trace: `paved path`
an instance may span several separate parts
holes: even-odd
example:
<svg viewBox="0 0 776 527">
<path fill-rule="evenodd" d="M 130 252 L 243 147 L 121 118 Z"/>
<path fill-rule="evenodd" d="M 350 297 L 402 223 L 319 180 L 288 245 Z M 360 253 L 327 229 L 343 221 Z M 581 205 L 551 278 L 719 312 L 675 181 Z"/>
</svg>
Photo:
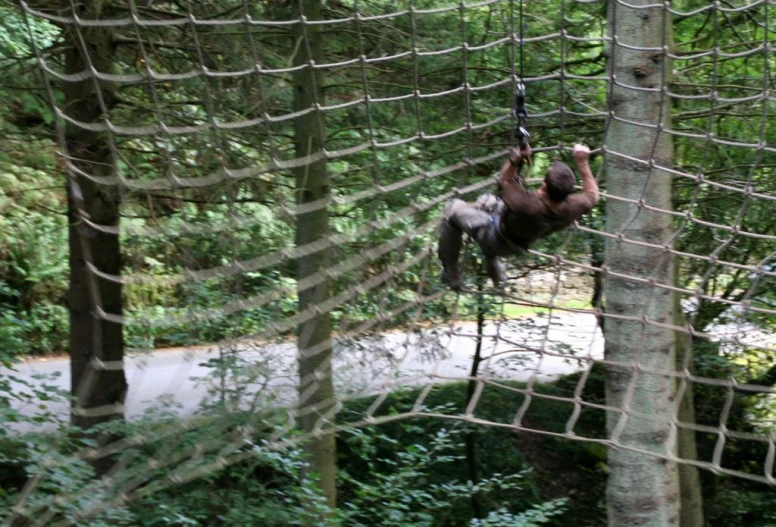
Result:
<svg viewBox="0 0 776 527">
<path fill-rule="evenodd" d="M 232 350 L 210 346 L 161 350 L 128 356 L 125 361 L 129 391 L 126 403 L 129 418 L 151 411 L 161 411 L 189 416 L 203 405 L 215 403 L 223 393 L 239 396 L 242 406 L 292 404 L 296 396 L 295 346 L 291 343 L 258 345 L 241 343 Z M 335 379 L 338 394 L 355 395 L 390 391 L 402 386 L 467 379 L 475 349 L 476 326 L 472 323 L 461 323 L 451 327 L 439 327 L 418 332 L 393 332 L 376 336 L 339 340 L 335 347 Z M 549 320 L 547 316 L 538 315 L 486 326 L 482 352 L 484 359 L 481 372 L 491 378 L 499 379 L 551 381 L 559 376 L 577 371 L 603 356 L 603 338 L 593 315 L 562 313 Z M 11 382 L 15 391 L 29 391 L 29 387 L 53 386 L 67 392 L 70 386 L 69 359 L 32 359 L 17 365 L 15 375 L 21 382 Z M 774 347 L 774 337 L 747 325 L 729 323 L 716 326 L 711 332 L 733 353 L 740 351 L 740 345 Z M 42 412 L 40 405 L 64 421 L 68 415 L 67 401 L 51 402 L 34 399 L 30 404 L 15 406 L 27 416 Z M 219 375 L 211 363 L 224 351 L 233 351 L 234 367 Z M 0 379 L 9 372 L 0 367 Z"/>
<path fill-rule="evenodd" d="M 128 356 L 125 362 L 129 391 L 126 403 L 129 417 L 136 417 L 153 409 L 188 415 L 224 392 L 217 389 L 239 390 L 242 404 L 287 404 L 295 398 L 295 347 L 291 344 L 251 345 L 242 343 L 232 356 L 239 364 L 225 375 L 217 376 L 207 362 L 220 356 L 218 346 L 164 350 Z M 464 323 L 415 333 L 395 332 L 379 336 L 339 341 L 335 348 L 335 380 L 338 392 L 354 394 L 388 391 L 403 385 L 422 385 L 431 381 L 444 382 L 467 378 L 475 348 L 476 325 Z M 537 380 L 546 381 L 579 370 L 592 359 L 603 356 L 603 339 L 591 314 L 563 314 L 553 318 L 548 330 L 548 316 L 515 319 L 498 326 L 494 324 L 486 326 L 482 354 L 485 359 L 483 369 L 490 377 L 526 381 L 535 376 Z M 43 383 L 39 376 L 47 378 L 46 383 L 68 391 L 70 383 L 68 358 L 29 360 L 17 366 L 16 376 L 37 387 Z M 63 402 L 45 403 L 55 415 L 67 420 L 68 403 Z M 34 403 L 18 408 L 29 416 L 40 410 Z"/>
</svg>

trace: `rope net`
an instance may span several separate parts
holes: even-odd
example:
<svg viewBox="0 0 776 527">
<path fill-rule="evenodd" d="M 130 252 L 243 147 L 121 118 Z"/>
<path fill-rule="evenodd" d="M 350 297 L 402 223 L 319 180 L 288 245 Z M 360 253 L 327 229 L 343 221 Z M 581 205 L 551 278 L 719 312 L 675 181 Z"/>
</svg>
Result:
<svg viewBox="0 0 776 527">
<path fill-rule="evenodd" d="M 767 125 L 774 103 L 771 72 L 774 7 L 770 1 L 686 2 L 663 10 L 673 26 L 674 44 L 666 47 L 674 77 L 651 89 L 669 100 L 670 119 L 634 124 L 672 138 L 676 159 L 639 159 L 605 145 L 607 129 L 619 119 L 609 95 L 614 86 L 634 91 L 607 70 L 607 58 L 623 50 L 638 50 L 625 35 L 607 36 L 605 1 L 526 1 L 521 26 L 515 2 L 348 2 L 327 4 L 319 19 L 298 16 L 298 7 L 220 1 L 107 4 L 98 16 L 78 3 L 56 10 L 21 1 L 46 96 L 56 115 L 60 161 L 76 203 L 83 184 L 117 197 L 121 222 L 104 222 L 76 207 L 83 236 L 105 235 L 121 241 L 120 274 L 100 266 L 99 255 L 85 254 L 93 313 L 98 319 L 123 326 L 128 351 L 124 361 L 91 360 L 95 370 L 126 369 L 128 388 L 124 408 L 91 407 L 84 412 L 125 412 L 133 419 L 159 405 L 150 401 L 164 394 L 163 425 L 79 453 L 85 460 L 106 457 L 120 460 L 103 484 L 117 490 L 111 499 L 85 507 L 83 517 L 212 473 L 252 455 L 244 442 L 259 429 L 270 428 L 266 449 L 301 441 L 309 435 L 294 433 L 298 404 L 295 331 L 324 312 L 333 318 L 334 362 L 318 369 L 316 380 L 332 373 L 337 393 L 330 415 L 341 429 L 421 416 L 492 426 L 627 449 L 617 430 L 589 433 L 579 423 L 596 414 L 617 415 L 631 421 L 656 418 L 631 408 L 607 406 L 596 368 L 618 366 L 641 375 L 672 378 L 678 389 L 718 404 L 695 423 L 667 415 L 673 437 L 685 428 L 714 446 L 706 457 L 684 458 L 667 443 L 645 454 L 773 485 L 774 342 L 766 329 L 774 322 L 774 224 L 768 215 L 774 200 L 774 128 Z M 497 291 L 483 278 L 477 246 L 466 249 L 464 291 L 459 295 L 441 286 L 435 248 L 441 208 L 452 197 L 471 200 L 495 187 L 494 175 L 516 136 L 512 97 L 521 82 L 525 85 L 534 157 L 532 182 L 580 140 L 606 152 L 592 162 L 604 195 L 600 206 L 577 225 L 539 242 L 524 256 L 506 259 L 510 281 Z M 625 320 L 676 333 L 677 369 L 650 370 L 637 361 L 619 362 L 604 358 L 604 329 L 608 320 Z M 607 191 L 606 163 L 646 163 L 673 176 L 673 211 Z M 613 276 L 675 294 L 684 314 L 672 320 L 653 320 L 643 311 L 612 313 L 602 293 Z M 614 273 L 605 245 L 615 243 L 653 246 L 670 254 L 677 271 L 672 284 Z M 672 225 L 671 239 L 648 242 L 632 237 L 625 226 L 606 229 L 604 207 L 610 201 L 665 215 Z M 293 174 L 323 161 L 328 171 L 330 193 L 320 200 L 300 201 Z M 460 407 L 428 407 L 427 396 L 445 382 L 476 380 L 473 397 Z M 55 42 L 45 42 L 34 28 L 47 25 L 62 28 L 62 36 L 86 50 L 83 67 L 73 72 Z M 33 499 L 45 476 L 31 478 L 14 511 L 45 524 L 51 517 L 46 500 Z M 299 217 L 326 209 L 331 230 L 311 243 L 295 243 Z M 324 84 L 308 108 L 294 108 L 294 75 L 312 70 Z M 693 366 L 689 349 L 702 344 L 741 367 L 724 371 Z M 491 392 L 514 392 L 517 403 L 498 420 L 483 417 L 479 403 Z M 306 117 L 322 130 L 326 143 L 301 156 L 294 125 Z M 67 108 L 61 93 L 89 85 L 95 112 L 84 120 Z M 761 425 L 740 427 L 728 417 L 742 398 L 760 398 Z M 72 133 L 100 139 L 109 170 L 73 150 Z M 543 400 L 557 404 L 568 416 L 563 428 L 548 428 L 533 411 Z M 312 29 L 323 37 L 322 62 L 294 62 Z M 746 445 L 762 453 L 760 461 L 743 467 L 726 464 L 726 452 Z M 330 282 L 329 296 L 299 311 L 296 291 Z M 297 284 L 297 262 L 325 251 L 330 261 Z M 102 301 L 101 288 L 110 283 L 123 285 L 124 312 Z M 213 426 L 210 441 L 184 445 L 185 431 Z M 150 444 L 165 444 L 161 452 L 138 464 L 136 455 Z M 404 387 L 416 395 L 407 405 L 397 406 L 391 394 Z M 255 416 L 236 429 L 230 416 L 241 409 Z M 98 377 L 85 374 L 79 390 L 88 394 Z M 358 412 L 341 410 L 351 400 L 367 401 Z M 548 390 L 545 384 L 567 374 L 563 388 Z M 159 360 L 165 361 L 163 377 L 151 373 Z M 148 352 L 173 345 L 178 351 Z"/>
</svg>

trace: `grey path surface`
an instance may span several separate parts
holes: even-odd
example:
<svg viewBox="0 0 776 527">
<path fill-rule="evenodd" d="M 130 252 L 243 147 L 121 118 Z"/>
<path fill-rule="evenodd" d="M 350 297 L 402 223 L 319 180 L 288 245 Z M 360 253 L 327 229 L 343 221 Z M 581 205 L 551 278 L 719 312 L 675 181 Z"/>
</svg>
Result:
<svg viewBox="0 0 776 527">
<path fill-rule="evenodd" d="M 130 355 L 124 360 L 130 390 L 126 401 L 128 417 L 135 418 L 150 410 L 189 416 L 204 405 L 218 401 L 238 401 L 241 407 L 293 404 L 296 398 L 295 346 L 291 343 L 270 344 L 240 343 L 163 350 Z M 402 386 L 456 381 L 468 378 L 476 343 L 476 326 L 472 323 L 459 323 L 452 326 L 343 339 L 336 341 L 334 371 L 338 394 L 353 396 L 390 391 Z M 486 326 L 482 352 L 483 361 L 480 376 L 487 378 L 545 382 L 587 367 L 595 360 L 603 357 L 603 337 L 592 314 L 561 313 L 552 317 L 537 315 Z M 67 392 L 70 386 L 68 358 L 29 360 L 17 365 L 15 373 L 0 368 L 0 377 L 13 374 L 18 380 L 10 384 L 20 393 L 45 384 Z M 735 353 L 744 347 L 772 350 L 775 338 L 749 325 L 728 322 L 717 325 L 711 332 L 723 343 L 723 353 Z M 45 401 L 34 398 L 26 404 L 17 404 L 15 408 L 27 415 L 49 412 L 62 420 L 68 419 L 68 401 Z M 214 370 L 212 361 L 220 357 L 229 357 L 233 366 L 222 371 Z M 12 429 L 24 430 L 30 427 L 11 424 Z"/>
<path fill-rule="evenodd" d="M 207 346 L 195 348 L 162 350 L 130 355 L 125 362 L 129 391 L 126 403 L 128 416 L 135 417 L 153 409 L 184 415 L 192 414 L 202 405 L 224 396 L 239 395 L 240 406 L 291 403 L 296 396 L 295 348 L 293 344 L 262 344 L 239 343 L 232 346 Z M 338 393 L 354 395 L 389 391 L 403 385 L 422 385 L 432 382 L 447 382 L 467 378 L 475 348 L 476 325 L 469 323 L 452 326 L 339 340 L 335 347 L 335 377 Z M 577 371 L 603 355 L 603 339 L 591 314 L 563 314 L 549 319 L 545 316 L 517 319 L 498 325 L 486 325 L 482 353 L 484 359 L 482 375 L 499 379 L 550 381 L 560 375 Z M 65 358 L 29 360 L 18 365 L 15 376 L 34 387 L 46 383 L 69 391 L 69 360 Z M 17 408 L 29 416 L 39 411 L 41 403 L 56 416 L 67 419 L 68 402 L 33 402 Z M 207 362 L 222 355 L 232 358 L 235 366 L 218 374 Z M 27 389 L 17 382 L 18 390 Z"/>
</svg>

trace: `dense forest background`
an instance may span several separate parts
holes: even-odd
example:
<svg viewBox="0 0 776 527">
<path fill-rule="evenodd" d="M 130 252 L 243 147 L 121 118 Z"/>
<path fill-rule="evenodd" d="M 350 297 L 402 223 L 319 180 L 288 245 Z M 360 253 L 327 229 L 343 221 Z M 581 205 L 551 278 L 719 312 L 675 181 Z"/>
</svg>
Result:
<svg viewBox="0 0 776 527">
<path fill-rule="evenodd" d="M 487 294 L 488 310 L 476 296 L 444 294 L 433 250 L 440 209 L 452 195 L 470 199 L 495 187 L 493 177 L 515 137 L 513 95 L 519 79 L 526 84 L 535 178 L 579 140 L 598 148 L 604 140 L 609 114 L 607 2 L 527 1 L 520 27 L 519 2 L 450 3 L 433 0 L 398 2 L 344 0 L 322 3 L 322 18 L 337 22 L 320 26 L 323 94 L 308 124 L 324 131 L 329 188 L 331 319 L 338 336 L 376 334 L 397 328 L 418 330 L 450 321 L 504 316 L 503 297 Z M 123 278 L 123 340 L 129 352 L 243 339 L 285 340 L 294 336 L 301 318 L 297 294 L 300 217 L 297 180 L 300 167 L 322 160 L 300 157 L 294 91 L 300 29 L 290 2 L 101 2 L 104 19 L 140 18 L 160 23 L 85 29 L 111 73 L 98 81 L 95 121 L 112 123 L 98 132 L 117 165 L 112 185 L 119 218 L 120 272 Z M 693 327 L 691 370 L 698 377 L 772 388 L 747 392 L 719 383 L 695 383 L 698 458 L 713 459 L 722 407 L 729 413 L 725 426 L 761 438 L 773 433 L 775 365 L 773 348 L 705 337 L 722 323 L 737 325 L 740 332 L 772 333 L 776 322 L 772 204 L 776 200 L 773 53 L 776 7 L 770 2 L 720 2 L 718 10 L 699 0 L 673 1 L 672 78 L 662 89 L 670 100 L 677 288 L 684 321 Z M 68 194 L 62 146 L 67 128 L 68 36 L 65 24 L 0 0 L 0 251 L 0 414 L 10 421 L 26 418 L 13 411 L 12 366 L 24 358 L 68 353 L 70 336 Z M 450 430 L 430 420 L 385 426 L 373 436 L 357 431 L 338 439 L 344 473 L 339 495 L 353 506 L 348 525 L 420 525 L 467 525 L 479 507 L 493 511 L 490 525 L 569 525 L 570 517 L 601 526 L 606 455 L 593 446 L 552 439 L 558 458 L 545 459 L 538 441 L 478 428 L 476 434 L 512 455 L 482 452 L 481 489 L 445 485 L 445 477 L 467 478 L 456 471 L 468 425 Z M 208 474 L 207 485 L 183 484 L 138 497 L 138 505 L 105 513 L 104 525 L 306 524 L 321 511 L 311 512 L 300 452 L 260 452 L 251 461 Z M 600 266 L 604 259 L 603 205 L 573 230 L 542 240 L 533 255 L 509 262 L 511 277 L 570 271 L 591 278 L 589 291 L 564 306 L 579 309 L 602 308 Z M 703 473 L 702 482 L 709 525 L 776 526 L 776 500 L 765 485 Z M 23 447 L 9 439 L 2 455 L 0 503 L 13 504 L 46 448 L 40 438 Z M 724 467 L 762 476 L 767 447 L 762 441 L 729 438 Z M 70 486 L 87 489 L 91 467 L 74 461 L 46 491 L 51 496 Z M 533 420 L 550 430 L 562 427 L 565 414 L 547 399 L 535 403 Z M 507 391 L 490 395 L 483 413 L 520 405 L 519 397 Z M 461 393 L 447 387 L 434 394 L 434 405 L 466 406 Z M 225 424 L 210 422 L 190 431 L 184 442 L 223 432 Z M 217 514 L 202 505 L 202 496 L 218 488 L 225 505 Z M 29 2 L 30 8 L 48 16 L 69 12 L 50 2 Z M 560 397 L 573 397 L 574 381 L 541 388 Z M 591 401 L 603 398 L 603 380 L 597 371 L 588 385 Z M 605 434 L 601 415 L 582 422 L 589 434 Z M 467 275 L 473 285 L 479 272 L 477 257 L 469 256 Z M 163 458 L 162 446 L 146 445 L 139 454 Z M 607 186 L 600 156 L 593 163 L 603 190 Z M 411 406 L 414 396 L 398 394 L 393 407 Z M 54 449 L 63 457 L 77 449 L 68 440 Z M 56 513 L 68 518 L 80 508 L 77 500 Z M 368 401 L 355 401 L 345 412 L 357 414 Z M 243 485 L 251 485 L 252 499 L 238 497 Z M 142 511 L 152 505 L 166 512 L 152 517 Z M 400 450 L 395 439 L 423 449 Z M 394 518 L 379 507 L 396 504 Z M 523 31 L 523 47 L 512 37 Z"/>
</svg>

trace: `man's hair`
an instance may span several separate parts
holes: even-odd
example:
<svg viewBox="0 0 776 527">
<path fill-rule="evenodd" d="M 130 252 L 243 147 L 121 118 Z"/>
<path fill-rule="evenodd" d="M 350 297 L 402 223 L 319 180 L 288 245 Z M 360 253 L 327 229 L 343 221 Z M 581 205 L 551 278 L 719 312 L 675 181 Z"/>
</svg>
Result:
<svg viewBox="0 0 776 527">
<path fill-rule="evenodd" d="M 546 188 L 546 192 L 551 201 L 561 202 L 570 194 L 574 191 L 575 176 L 572 170 L 563 162 L 556 161 L 551 166 L 545 178 Z"/>
</svg>

